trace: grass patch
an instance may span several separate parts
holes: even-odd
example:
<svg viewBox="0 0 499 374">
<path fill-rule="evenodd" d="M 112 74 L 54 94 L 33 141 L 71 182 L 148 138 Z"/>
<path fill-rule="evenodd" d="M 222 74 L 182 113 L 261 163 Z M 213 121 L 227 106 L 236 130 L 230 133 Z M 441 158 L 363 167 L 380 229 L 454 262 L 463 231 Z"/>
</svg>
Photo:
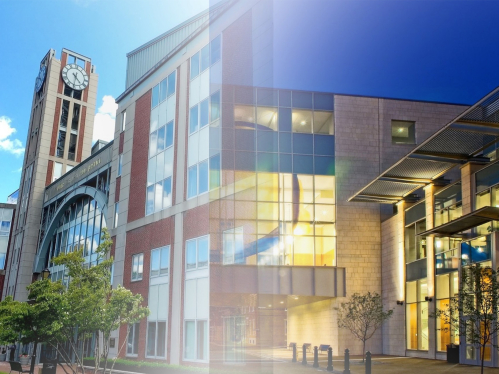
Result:
<svg viewBox="0 0 499 374">
<path fill-rule="evenodd" d="M 208 372 L 208 369 L 204 368 L 185 366 L 168 364 L 159 362 L 145 361 L 130 360 L 126 359 L 118 358 L 115 365 L 116 370 L 121 370 L 116 367 L 120 366 L 122 367 L 124 366 L 129 367 L 132 372 L 134 368 L 139 369 L 143 368 L 145 369 L 149 368 L 154 369 L 156 368 L 161 369 L 169 369 L 178 371 L 182 370 L 183 371 Z M 96 360 L 92 357 L 85 357 L 84 362 L 87 366 L 91 361 L 92 366 Z M 108 359 L 107 368 L 109 369 L 112 364 L 112 360 Z M 102 365 L 105 360 L 102 359 L 100 361 Z"/>
</svg>

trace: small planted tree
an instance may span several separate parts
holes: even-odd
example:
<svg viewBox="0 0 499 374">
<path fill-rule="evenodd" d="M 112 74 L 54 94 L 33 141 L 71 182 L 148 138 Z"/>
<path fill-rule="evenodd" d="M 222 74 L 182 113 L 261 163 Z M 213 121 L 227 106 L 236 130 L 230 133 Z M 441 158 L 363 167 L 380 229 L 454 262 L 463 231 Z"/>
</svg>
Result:
<svg viewBox="0 0 499 374">
<path fill-rule="evenodd" d="M 473 345 L 480 350 L 481 373 L 483 374 L 486 349 L 491 350 L 494 338 L 498 333 L 499 329 L 498 312 L 499 291 L 498 272 L 489 267 L 483 267 L 479 264 L 475 264 L 461 270 L 461 286 L 457 296 L 451 299 L 446 307 L 442 309 L 437 308 L 435 313 L 429 316 L 436 318 L 440 318 L 444 326 L 441 330 L 448 333 L 452 327 L 459 330 L 460 336 L 465 336 L 467 342 Z"/>
<path fill-rule="evenodd" d="M 354 293 L 347 302 L 343 302 L 338 309 L 338 327 L 347 329 L 359 340 L 363 343 L 363 361 L 364 363 L 366 341 L 370 339 L 382 324 L 386 320 L 392 316 L 394 310 L 384 310 L 380 294 L 369 292 L 365 294 Z"/>
<path fill-rule="evenodd" d="M 61 281 L 53 282 L 49 279 L 37 281 L 28 286 L 30 302 L 17 302 L 8 297 L 0 303 L 0 341 L 4 342 L 21 340 L 23 344 L 34 343 L 35 355 L 37 343 L 46 343 L 57 351 L 59 359 L 68 364 L 61 367 L 65 372 L 75 374 L 85 372 L 83 365 L 83 341 L 96 336 L 95 373 L 99 370 L 101 351 L 106 362 L 108 357 L 110 334 L 122 325 L 135 323 L 149 314 L 149 308 L 142 306 L 143 297 L 139 294 L 135 294 L 121 286 L 112 288 L 111 272 L 114 260 L 109 254 L 112 242 L 107 231 L 103 231 L 101 243 L 97 249 L 97 262 L 91 266 L 86 265 L 81 249 L 63 254 L 52 260 L 55 265 L 65 265 L 69 281 L 66 286 Z M 102 337 L 104 347 L 99 347 L 100 337 Z M 34 368 L 34 360 L 31 361 L 31 373 Z"/>
</svg>

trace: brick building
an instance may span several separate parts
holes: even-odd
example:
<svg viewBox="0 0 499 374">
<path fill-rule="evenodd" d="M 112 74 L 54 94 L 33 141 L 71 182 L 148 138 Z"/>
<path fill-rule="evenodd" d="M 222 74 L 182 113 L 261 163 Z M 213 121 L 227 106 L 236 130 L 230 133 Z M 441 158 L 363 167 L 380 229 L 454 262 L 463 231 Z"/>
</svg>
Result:
<svg viewBox="0 0 499 374">
<path fill-rule="evenodd" d="M 273 20 L 271 0 L 223 1 L 127 54 L 126 90 L 117 98 L 118 107 L 113 141 L 106 145 L 97 142 L 90 155 L 90 140 L 80 140 L 74 164 L 66 148 L 56 148 L 57 126 L 65 100 L 80 104 L 81 99 L 66 99 L 59 77 L 64 62 L 54 62 L 54 98 L 48 105 L 52 111 L 48 135 L 42 183 L 33 217 L 33 253 L 10 265 L 27 273 L 16 283 L 14 274 L 4 290 L 22 300 L 22 288 L 48 266 L 54 280 L 64 280 L 64 269 L 52 266 L 49 259 L 61 252 L 83 247 L 87 261 L 91 265 L 102 227 L 108 227 L 114 242 L 113 282 L 142 294 L 152 314 L 132 327 L 126 343 L 125 327 L 113 333 L 112 356 L 125 343 L 121 356 L 134 360 L 153 360 L 174 364 L 207 366 L 222 363 L 261 362 L 262 370 L 269 364 L 262 356 L 263 350 L 286 346 L 291 342 L 331 345 L 336 353 L 348 347 L 353 354 L 361 354 L 362 345 L 337 326 L 336 305 L 354 292 L 381 292 L 388 307 L 403 299 L 399 283 L 391 284 L 395 269 L 403 268 L 402 252 L 391 253 L 398 242 L 392 231 L 403 226 L 391 206 L 379 205 L 388 200 L 392 175 L 379 180 L 380 186 L 349 202 L 349 198 L 405 155 L 431 138 L 434 133 L 469 108 L 462 105 L 273 88 Z M 398 308 L 395 318 L 367 343 L 372 353 L 412 354 L 403 344 L 405 316 Z M 94 77 L 90 69 L 90 83 L 87 100 L 95 102 Z M 65 174 L 55 181 L 56 162 L 66 165 Z M 92 129 L 89 103 L 83 135 Z M 29 246 L 13 244 L 14 254 L 24 253 Z M 415 201 L 419 195 L 411 189 L 406 201 Z M 414 186 L 414 180 L 405 180 L 402 185 Z"/>
</svg>

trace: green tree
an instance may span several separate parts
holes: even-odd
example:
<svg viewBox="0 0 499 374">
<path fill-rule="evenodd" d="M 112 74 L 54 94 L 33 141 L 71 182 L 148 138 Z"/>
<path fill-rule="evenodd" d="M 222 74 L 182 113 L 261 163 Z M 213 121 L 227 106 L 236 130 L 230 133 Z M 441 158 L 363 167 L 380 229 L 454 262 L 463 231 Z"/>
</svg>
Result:
<svg viewBox="0 0 499 374">
<path fill-rule="evenodd" d="M 126 342 L 129 330 L 128 325 L 137 322 L 149 314 L 149 309 L 142 306 L 142 295 L 135 294 L 121 286 L 113 288 L 111 278 L 113 259 L 109 254 L 113 242 L 105 229 L 101 239 L 101 243 L 97 249 L 97 260 L 91 267 L 86 264 L 81 249 L 60 255 L 51 261 L 56 265 L 64 265 L 68 278 L 67 283 L 39 280 L 28 286 L 30 302 L 18 302 L 9 297 L 0 303 L 0 341 L 20 341 L 24 344 L 33 343 L 35 356 L 37 344 L 43 342 L 53 347 L 62 361 L 68 364 L 62 367 L 67 374 L 70 370 L 73 374 L 83 373 L 83 347 L 85 339 L 94 338 L 96 343 L 95 355 L 95 372 L 98 371 L 102 350 L 104 359 L 107 364 L 110 336 L 111 332 L 118 329 L 123 324 L 127 324 L 127 335 L 124 340 Z M 33 372 L 35 359 L 31 361 L 31 371 Z M 103 348 L 99 347 L 100 336 L 103 341 Z"/>
<path fill-rule="evenodd" d="M 382 300 L 379 294 L 369 292 L 365 294 L 354 293 L 348 301 L 341 303 L 338 309 L 338 327 L 347 329 L 358 339 L 362 341 L 363 345 L 363 361 L 364 363 L 366 341 L 370 339 L 385 320 L 389 319 L 393 313 L 393 309 L 384 311 Z"/>
<path fill-rule="evenodd" d="M 13 342 L 19 340 L 24 344 L 34 343 L 33 356 L 36 356 L 37 347 L 38 343 L 52 340 L 61 327 L 61 321 L 63 318 L 65 299 L 64 301 L 64 287 L 59 283 L 54 283 L 49 280 L 41 280 L 34 283 L 27 287 L 29 302 L 23 302 L 15 301 L 9 296 L 0 303 L 0 311 L 1 339 L 7 341 Z M 35 360 L 32 358 L 30 372 L 34 372 Z"/>
<path fill-rule="evenodd" d="M 69 283 L 65 296 L 68 302 L 69 308 L 66 321 L 62 329 L 56 345 L 62 356 L 69 357 L 69 352 L 64 352 L 64 342 L 69 342 L 73 356 L 79 367 L 83 368 L 83 353 L 77 348 L 82 345 L 78 343 L 95 335 L 95 373 L 98 370 L 102 352 L 102 357 L 107 365 L 111 332 L 118 329 L 121 325 L 134 323 L 149 315 L 149 309 L 142 306 L 143 299 L 140 294 L 135 294 L 120 285 L 113 289 L 111 276 L 113 263 L 113 258 L 109 255 L 113 243 L 107 230 L 103 230 L 101 243 L 97 249 L 97 260 L 94 266 L 88 267 L 84 262 L 82 250 L 60 255 L 53 260 L 54 264 L 66 266 L 69 278 Z M 100 341 L 99 336 L 102 337 L 103 347 L 99 347 Z M 126 342 L 130 328 L 127 325 L 127 335 L 124 340 Z M 113 368 L 115 361 L 117 356 L 113 361 Z"/>
<path fill-rule="evenodd" d="M 440 318 L 444 326 L 441 330 L 445 332 L 449 332 L 451 328 L 458 329 L 460 336 L 465 336 L 467 342 L 480 349 L 481 374 L 483 374 L 484 366 L 485 352 L 492 349 L 493 339 L 498 333 L 499 328 L 498 313 L 499 285 L 497 278 L 499 274 L 490 267 L 483 267 L 479 264 L 475 264 L 461 270 L 461 285 L 457 297 L 451 298 L 448 305 L 442 309 L 437 308 L 435 313 L 429 315 L 434 318 Z"/>
</svg>

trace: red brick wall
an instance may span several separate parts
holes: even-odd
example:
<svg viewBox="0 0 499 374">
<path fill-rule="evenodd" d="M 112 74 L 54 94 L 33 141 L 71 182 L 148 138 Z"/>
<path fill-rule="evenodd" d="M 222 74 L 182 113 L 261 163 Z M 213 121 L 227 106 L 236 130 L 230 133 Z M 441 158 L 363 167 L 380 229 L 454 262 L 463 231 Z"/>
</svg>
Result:
<svg viewBox="0 0 499 374">
<path fill-rule="evenodd" d="M 124 132 L 122 132 L 120 133 L 119 144 L 119 154 L 122 154 L 123 153 L 124 143 Z"/>
<path fill-rule="evenodd" d="M 58 132 L 59 122 L 61 107 L 61 99 L 57 97 L 56 102 L 54 118 L 52 135 L 50 149 L 50 155 L 55 156 L 56 150 L 57 138 Z"/>
<path fill-rule="evenodd" d="M 82 160 L 82 154 L 84 135 L 85 128 L 86 114 L 86 106 L 82 105 L 81 110 L 80 124 L 79 129 L 79 133 L 77 141 L 78 141 L 77 148 L 77 154 L 76 158 L 77 162 L 81 162 Z"/>
<path fill-rule="evenodd" d="M 48 164 L 46 178 L 46 186 L 47 186 L 52 182 L 53 166 L 53 161 L 49 159 Z"/>
<path fill-rule="evenodd" d="M 61 75 L 59 74 L 58 92 L 60 94 L 62 94 L 64 85 Z M 67 55 L 66 53 L 62 53 L 61 60 L 61 72 L 67 62 Z"/>
<path fill-rule="evenodd" d="M 124 267 L 123 285 L 134 293 L 140 293 L 143 297 L 144 301 L 143 305 L 147 305 L 148 301 L 150 263 L 150 256 L 151 250 L 162 246 L 171 245 L 170 256 L 170 264 L 173 264 L 174 222 L 174 217 L 170 217 L 165 219 L 143 226 L 131 231 L 127 232 Z M 132 255 L 140 253 L 144 253 L 143 272 L 143 280 L 131 282 Z M 139 334 L 139 350 L 137 359 L 141 360 L 145 359 L 147 319 L 143 319 L 140 323 Z M 170 362 L 170 355 L 171 309 L 172 293 L 171 289 L 172 285 L 172 271 L 170 271 L 169 313 L 168 324 L 167 351 L 167 361 Z M 126 326 L 120 327 L 120 347 L 126 336 Z M 120 356 L 125 357 L 127 351 L 123 351 Z"/>
<path fill-rule="evenodd" d="M 133 177 L 130 182 L 130 191 L 129 195 L 134 197 L 129 200 L 128 221 L 129 223 L 145 216 L 146 189 L 147 181 L 148 150 L 149 142 L 150 117 L 151 107 L 151 90 L 150 90 L 136 101 L 133 136 L 132 157 L 131 173 Z"/>
<path fill-rule="evenodd" d="M 120 190 L 121 180 L 121 176 L 116 178 L 116 182 L 115 197 L 115 202 L 119 202 L 120 200 Z"/>
</svg>

